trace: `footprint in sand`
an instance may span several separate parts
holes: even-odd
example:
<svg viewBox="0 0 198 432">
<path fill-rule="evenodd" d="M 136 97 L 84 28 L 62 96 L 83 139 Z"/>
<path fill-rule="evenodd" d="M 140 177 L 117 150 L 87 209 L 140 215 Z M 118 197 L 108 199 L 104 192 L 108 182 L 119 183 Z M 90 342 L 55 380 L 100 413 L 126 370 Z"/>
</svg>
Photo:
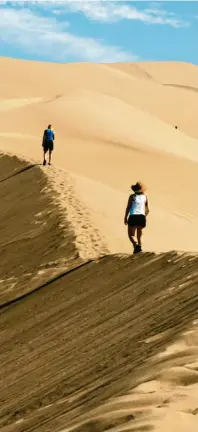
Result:
<svg viewBox="0 0 198 432">
<path fill-rule="evenodd" d="M 57 205 L 61 212 L 65 220 L 70 222 L 76 237 L 76 246 L 79 251 L 81 258 L 86 259 L 91 257 L 93 258 L 101 255 L 107 252 L 107 248 L 99 233 L 93 225 L 88 210 L 78 198 L 75 186 L 74 181 L 65 171 L 59 169 L 53 168 L 53 170 L 48 171 L 47 174 L 53 189 L 52 190 L 60 195 L 57 198 Z M 67 236 L 65 233 L 65 239 Z"/>
</svg>

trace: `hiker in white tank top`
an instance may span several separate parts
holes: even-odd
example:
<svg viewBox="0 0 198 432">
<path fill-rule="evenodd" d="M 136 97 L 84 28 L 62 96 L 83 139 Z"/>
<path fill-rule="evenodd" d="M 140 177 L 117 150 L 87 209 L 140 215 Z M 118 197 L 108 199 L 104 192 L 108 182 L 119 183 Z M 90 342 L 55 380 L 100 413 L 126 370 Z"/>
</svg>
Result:
<svg viewBox="0 0 198 432">
<path fill-rule="evenodd" d="M 124 222 L 128 227 L 128 235 L 129 239 L 133 245 L 134 249 L 134 253 L 142 252 L 142 244 L 141 240 L 142 236 L 142 231 L 146 226 L 146 217 L 149 212 L 148 199 L 144 192 L 146 188 L 142 183 L 138 182 L 136 184 L 131 186 L 131 187 L 135 194 L 130 195 L 127 205 L 125 213 Z M 137 232 L 137 240 L 134 238 Z"/>
<path fill-rule="evenodd" d="M 147 198 L 144 194 L 135 194 L 132 201 L 132 206 L 131 206 L 129 214 L 132 215 L 145 215 L 145 205 Z"/>
</svg>

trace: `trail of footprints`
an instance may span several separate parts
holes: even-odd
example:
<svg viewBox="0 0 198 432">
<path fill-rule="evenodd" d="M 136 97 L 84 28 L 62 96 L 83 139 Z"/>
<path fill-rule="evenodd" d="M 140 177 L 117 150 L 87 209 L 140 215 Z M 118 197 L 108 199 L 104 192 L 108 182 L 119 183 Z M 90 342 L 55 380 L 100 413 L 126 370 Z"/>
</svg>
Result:
<svg viewBox="0 0 198 432">
<path fill-rule="evenodd" d="M 48 177 L 52 186 L 59 194 L 58 205 L 66 220 L 70 222 L 76 237 L 75 243 L 81 258 L 84 259 L 96 258 L 108 252 L 105 240 L 101 238 L 99 231 L 92 225 L 91 218 L 86 207 L 83 204 L 78 197 L 78 193 L 75 186 L 75 182 L 67 172 L 63 170 L 52 167 L 47 172 Z M 60 225 L 64 228 L 64 223 Z"/>
</svg>

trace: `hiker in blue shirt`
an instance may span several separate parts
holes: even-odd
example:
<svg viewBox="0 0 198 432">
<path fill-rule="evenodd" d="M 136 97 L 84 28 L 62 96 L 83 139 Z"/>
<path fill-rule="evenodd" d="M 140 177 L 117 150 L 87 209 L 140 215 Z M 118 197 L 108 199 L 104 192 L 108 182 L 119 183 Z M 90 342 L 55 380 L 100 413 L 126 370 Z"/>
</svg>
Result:
<svg viewBox="0 0 198 432">
<path fill-rule="evenodd" d="M 46 161 L 45 156 L 48 151 L 49 151 L 49 160 L 48 165 L 51 165 L 51 154 L 54 148 L 54 145 L 55 135 L 51 125 L 48 125 L 48 127 L 44 132 L 42 145 L 44 153 L 44 156 L 43 165 L 46 165 L 47 162 Z"/>
</svg>

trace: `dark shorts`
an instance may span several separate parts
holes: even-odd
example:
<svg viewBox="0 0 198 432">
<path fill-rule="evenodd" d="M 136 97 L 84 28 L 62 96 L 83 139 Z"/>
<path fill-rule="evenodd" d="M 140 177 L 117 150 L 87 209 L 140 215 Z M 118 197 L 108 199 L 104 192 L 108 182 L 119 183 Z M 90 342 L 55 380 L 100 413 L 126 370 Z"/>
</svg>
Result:
<svg viewBox="0 0 198 432">
<path fill-rule="evenodd" d="M 52 140 L 45 140 L 44 143 L 43 147 L 45 152 L 47 152 L 49 149 L 49 151 L 53 151 L 54 147 L 54 144 Z"/>
<path fill-rule="evenodd" d="M 146 216 L 141 214 L 142 215 L 130 215 L 128 219 L 128 225 L 131 226 L 139 227 L 144 228 L 146 227 Z"/>
</svg>

